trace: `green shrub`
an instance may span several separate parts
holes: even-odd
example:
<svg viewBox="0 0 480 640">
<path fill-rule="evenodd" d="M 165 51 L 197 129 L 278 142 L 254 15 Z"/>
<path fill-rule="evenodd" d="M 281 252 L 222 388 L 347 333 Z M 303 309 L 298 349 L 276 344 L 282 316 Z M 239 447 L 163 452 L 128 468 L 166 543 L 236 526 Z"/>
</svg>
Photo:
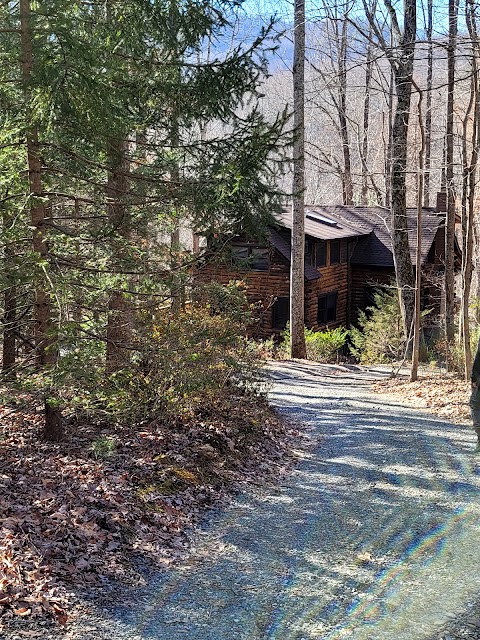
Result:
<svg viewBox="0 0 480 640">
<path fill-rule="evenodd" d="M 354 327 L 350 331 L 351 344 L 350 348 L 351 354 L 364 364 L 379 363 L 385 363 L 401 359 L 404 355 L 406 346 L 398 296 L 396 289 L 385 291 L 379 291 L 374 294 L 374 306 L 367 308 L 366 312 L 359 312 L 358 327 Z"/>
<path fill-rule="evenodd" d="M 307 355 L 307 359 L 325 363 L 332 363 L 337 362 L 340 351 L 345 346 L 349 333 L 346 329 L 340 327 L 333 329 L 329 329 L 322 331 L 314 331 L 309 329 L 305 329 L 305 336 Z"/>
<path fill-rule="evenodd" d="M 175 416 L 192 410 L 195 405 L 214 403 L 216 395 L 227 387 L 234 388 L 239 392 L 256 393 L 262 391 L 263 377 L 258 349 L 246 337 L 246 328 L 251 319 L 250 309 L 242 283 L 234 283 L 224 286 L 215 283 L 197 289 L 194 300 L 182 311 L 173 314 L 170 309 L 159 310 L 154 316 L 152 324 L 143 328 L 148 338 L 130 365 L 104 377 L 102 384 L 90 389 L 91 399 L 109 415 L 117 419 L 128 420 L 137 423 L 160 416 Z"/>
<path fill-rule="evenodd" d="M 326 363 L 333 363 L 338 361 L 339 353 L 346 343 L 349 333 L 346 329 L 341 327 L 334 329 L 327 329 L 323 331 L 316 331 L 306 328 L 304 329 L 307 355 L 307 359 L 314 361 Z M 279 355 L 284 358 L 288 358 L 290 351 L 290 331 L 287 324 L 287 329 L 282 335 L 282 340 L 279 346 Z"/>
</svg>

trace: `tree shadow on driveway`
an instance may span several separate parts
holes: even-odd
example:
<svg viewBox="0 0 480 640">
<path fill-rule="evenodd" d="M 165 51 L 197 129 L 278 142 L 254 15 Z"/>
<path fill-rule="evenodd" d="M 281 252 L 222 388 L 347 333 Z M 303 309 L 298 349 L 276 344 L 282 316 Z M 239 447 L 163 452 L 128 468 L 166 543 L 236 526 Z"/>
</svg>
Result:
<svg viewBox="0 0 480 640">
<path fill-rule="evenodd" d="M 480 560 L 477 541 L 480 534 L 479 504 L 480 470 L 475 458 L 469 453 L 474 438 L 469 430 L 368 394 L 368 380 L 351 372 L 320 375 L 317 367 L 303 364 L 299 367 L 279 365 L 271 399 L 289 418 L 305 424 L 307 440 L 299 443 L 297 468 L 277 485 L 270 485 L 238 497 L 232 505 L 218 513 L 195 538 L 195 550 L 187 561 L 167 574 L 152 576 L 144 589 L 126 594 L 127 601 L 104 612 L 106 626 L 121 625 L 131 638 L 209 640 L 309 640 L 346 638 L 370 640 L 424 640 L 480 590 Z"/>
</svg>

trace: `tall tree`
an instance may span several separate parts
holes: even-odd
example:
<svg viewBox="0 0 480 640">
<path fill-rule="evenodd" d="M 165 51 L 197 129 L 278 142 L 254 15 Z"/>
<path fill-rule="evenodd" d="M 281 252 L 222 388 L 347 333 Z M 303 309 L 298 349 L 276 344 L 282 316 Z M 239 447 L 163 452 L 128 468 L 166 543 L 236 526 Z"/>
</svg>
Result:
<svg viewBox="0 0 480 640">
<path fill-rule="evenodd" d="M 20 16 L 21 57 L 24 89 L 24 95 L 28 125 L 26 132 L 26 147 L 31 225 L 33 230 L 32 248 L 38 267 L 36 271 L 34 317 L 35 357 L 38 366 L 54 365 L 57 359 L 58 347 L 53 324 L 52 297 L 51 285 L 46 274 L 46 266 L 50 260 L 46 238 L 46 214 L 43 200 L 42 163 L 38 130 L 33 117 L 31 85 L 34 60 L 33 56 L 32 17 L 30 0 L 20 0 L 19 6 Z M 45 407 L 44 437 L 49 440 L 60 440 L 63 435 L 61 414 L 49 396 L 45 396 Z"/>
<path fill-rule="evenodd" d="M 304 328 L 304 262 L 305 240 L 304 226 L 305 222 L 304 192 L 305 186 L 305 127 L 304 123 L 305 113 L 305 0 L 295 0 L 294 7 L 294 51 L 293 74 L 294 120 L 295 138 L 293 148 L 293 176 L 291 258 L 290 285 L 290 312 L 291 358 L 306 358 L 306 351 Z"/>
<path fill-rule="evenodd" d="M 425 164 L 424 187 L 424 193 L 423 197 L 425 207 L 430 206 L 430 186 L 431 180 L 430 171 L 431 167 L 432 139 L 432 96 L 433 72 L 433 0 L 427 0 L 426 36 L 427 42 L 427 66 L 426 89 L 425 129 Z"/>
<path fill-rule="evenodd" d="M 343 161 L 343 204 L 348 205 L 353 204 L 353 188 L 350 140 L 347 116 L 347 70 L 348 40 L 348 23 L 347 18 L 351 5 L 347 2 L 344 6 L 343 11 L 343 15 L 338 15 L 338 8 L 335 4 L 335 12 L 332 20 L 334 27 L 334 31 L 337 51 L 338 65 L 338 91 L 337 106 L 342 145 Z"/>
<path fill-rule="evenodd" d="M 454 249 L 455 237 L 455 195 L 454 172 L 454 109 L 455 75 L 456 44 L 457 38 L 458 6 L 459 0 L 449 0 L 448 7 L 449 31 L 447 51 L 447 98 L 446 121 L 445 152 L 445 171 L 447 191 L 447 208 L 445 232 L 445 332 L 447 343 L 451 345 L 454 339 L 455 301 Z"/>
<path fill-rule="evenodd" d="M 415 276 L 415 304 L 413 330 L 412 362 L 410 379 L 412 382 L 417 380 L 420 351 L 421 331 L 421 303 L 422 281 L 422 237 L 423 227 L 422 222 L 424 187 L 424 176 L 426 144 L 425 127 L 423 121 L 422 106 L 423 94 L 417 85 L 416 87 L 418 94 L 418 121 L 421 141 L 418 152 L 417 191 L 417 226 L 416 249 Z"/>
<path fill-rule="evenodd" d="M 359 144 L 359 153 L 361 161 L 361 193 L 360 200 L 361 204 L 365 206 L 369 204 L 369 183 L 371 179 L 376 196 L 377 203 L 380 204 L 382 200 L 380 192 L 375 182 L 371 178 L 371 174 L 368 167 L 369 139 L 370 115 L 371 89 L 374 64 L 374 57 L 373 59 L 374 48 L 372 40 L 373 34 L 371 25 L 369 25 L 366 44 L 365 61 L 365 79 L 363 105 L 363 120 L 362 125 L 359 129 L 361 136 Z M 374 0 L 371 10 L 373 15 L 375 12 L 376 0 Z"/>
<path fill-rule="evenodd" d="M 470 379 L 472 364 L 471 339 L 469 312 L 473 267 L 474 215 L 475 209 L 478 163 L 480 147 L 480 98 L 479 75 L 480 45 L 478 37 L 478 27 L 477 4 L 471 0 L 467 0 L 465 6 L 465 17 L 470 38 L 471 56 L 471 70 L 470 97 L 463 121 L 462 144 L 463 177 L 462 184 L 462 205 L 461 209 L 462 229 L 461 311 L 460 318 L 461 336 L 464 358 L 464 374 L 466 381 Z M 471 138 L 468 146 L 468 138 Z"/>
<path fill-rule="evenodd" d="M 382 49 L 390 63 L 394 80 L 396 99 L 392 126 L 391 147 L 391 218 L 393 254 L 403 322 L 406 338 L 410 342 L 412 337 L 414 310 L 414 296 L 415 284 L 409 245 L 408 234 L 406 183 L 408 152 L 408 136 L 417 27 L 416 0 L 403 0 L 403 25 L 401 26 L 396 10 L 390 0 L 383 0 L 389 17 L 393 47 L 387 43 L 381 26 L 364 1 L 364 7 L 370 24 Z"/>
<path fill-rule="evenodd" d="M 18 239 L 33 229 L 32 252 L 19 242 L 15 245 L 16 259 L 21 266 L 20 284 L 28 299 L 14 321 L 35 322 L 34 352 L 40 368 L 29 381 L 45 392 L 47 400 L 57 395 L 70 398 L 75 388 L 97 395 L 122 378 L 105 372 L 105 352 L 110 363 L 127 350 L 132 357 L 120 358 L 132 367 L 148 349 L 158 307 L 169 298 L 171 286 L 169 233 L 173 211 L 188 211 L 193 230 L 202 234 L 245 231 L 259 234 L 271 218 L 271 208 L 280 204 L 280 194 L 275 181 L 286 152 L 284 131 L 288 116 L 284 112 L 267 121 L 259 111 L 259 84 L 266 74 L 268 56 L 274 47 L 271 23 L 255 38 L 229 50 L 219 48 L 210 61 L 196 61 L 206 39 L 214 41 L 230 30 L 238 9 L 237 0 L 205 3 L 192 0 L 179 4 L 179 27 L 173 30 L 165 3 L 146 0 L 120 0 L 96 3 L 64 0 L 33 4 L 22 0 L 20 15 L 14 3 L 3 4 L 0 10 L 12 18 L 12 32 L 1 46 L 9 65 L 2 65 L 0 98 L 3 102 L 13 66 L 20 57 L 25 84 L 11 102 L 19 106 L 12 122 L 1 112 L 1 188 L 9 201 Z M 57 402 L 46 405 L 46 423 L 59 428 Z M 2 257 L 8 249 L 8 224 L 2 225 Z M 172 156 L 179 167 L 178 182 L 172 190 Z M 14 283 L 5 276 L 7 267 L 3 259 L 2 288 Z M 31 371 L 23 369 L 22 379 Z"/>
</svg>

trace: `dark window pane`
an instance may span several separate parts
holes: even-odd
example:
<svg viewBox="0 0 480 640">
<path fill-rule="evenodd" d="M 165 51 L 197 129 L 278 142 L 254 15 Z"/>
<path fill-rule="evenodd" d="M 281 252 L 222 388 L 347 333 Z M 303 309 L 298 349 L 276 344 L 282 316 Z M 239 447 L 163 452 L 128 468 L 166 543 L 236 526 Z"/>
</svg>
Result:
<svg viewBox="0 0 480 640">
<path fill-rule="evenodd" d="M 253 247 L 251 250 L 251 268 L 255 270 L 266 271 L 269 269 L 269 254 L 268 249 L 262 248 Z"/>
<path fill-rule="evenodd" d="M 331 293 L 322 295 L 318 297 L 318 307 L 317 320 L 319 324 L 326 324 L 329 322 L 333 322 L 336 320 L 337 310 L 337 292 L 333 292 Z"/>
<path fill-rule="evenodd" d="M 341 240 L 340 251 L 340 263 L 344 263 L 348 261 L 348 245 L 346 240 Z"/>
<path fill-rule="evenodd" d="M 240 246 L 232 245 L 231 250 L 232 265 L 235 267 L 239 267 L 244 268 L 247 266 L 247 262 L 249 254 L 248 246 Z"/>
<path fill-rule="evenodd" d="M 316 246 L 316 259 L 315 266 L 318 267 L 322 267 L 326 265 L 326 242 L 324 241 L 317 241 Z"/>
<path fill-rule="evenodd" d="M 337 292 L 327 294 L 327 322 L 334 322 L 336 319 L 337 297 Z"/>
<path fill-rule="evenodd" d="M 269 253 L 267 248 L 247 245 L 232 245 L 231 248 L 232 264 L 234 267 L 247 269 L 249 268 L 254 270 L 267 271 L 269 268 Z"/>
<path fill-rule="evenodd" d="M 272 312 L 272 325 L 273 329 L 277 329 L 284 330 L 289 320 L 289 297 L 280 297 L 275 300 L 273 305 Z"/>
<path fill-rule="evenodd" d="M 330 243 L 330 264 L 338 264 L 340 261 L 340 240 L 331 240 Z"/>
</svg>

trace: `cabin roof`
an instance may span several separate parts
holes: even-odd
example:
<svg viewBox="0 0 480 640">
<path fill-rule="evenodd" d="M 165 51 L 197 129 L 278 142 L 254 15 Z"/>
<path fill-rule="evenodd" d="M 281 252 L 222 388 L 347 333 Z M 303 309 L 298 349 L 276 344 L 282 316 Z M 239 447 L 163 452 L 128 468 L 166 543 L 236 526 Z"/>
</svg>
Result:
<svg viewBox="0 0 480 640">
<path fill-rule="evenodd" d="M 309 205 L 305 207 L 305 234 L 315 238 L 324 240 L 357 237 L 370 232 L 371 228 L 360 227 L 359 225 L 353 225 L 335 215 L 335 211 L 336 207 L 329 207 L 311 206 Z M 286 207 L 280 212 L 274 215 L 281 226 L 292 229 L 292 207 Z"/>
<path fill-rule="evenodd" d="M 351 263 L 358 265 L 367 265 L 383 267 L 394 267 L 392 248 L 391 227 L 391 211 L 381 207 L 338 207 L 337 215 L 351 224 L 359 224 L 363 223 L 371 226 L 371 233 L 359 240 L 351 257 Z M 423 208 L 422 216 L 421 263 L 425 262 L 438 230 L 445 222 L 445 214 L 436 212 L 432 209 Z M 412 262 L 416 262 L 417 220 L 417 208 L 407 208 L 407 224 L 410 253 Z"/>
<path fill-rule="evenodd" d="M 378 206 L 351 206 L 345 205 L 313 206 L 307 205 L 306 209 L 305 224 L 305 234 L 323 240 L 358 237 L 351 259 L 351 264 L 382 267 L 394 267 L 391 234 L 391 210 Z M 422 211 L 422 264 L 425 262 L 438 230 L 445 222 L 445 214 L 425 207 Z M 412 262 L 416 261 L 416 236 L 417 214 L 416 208 L 407 208 L 407 223 L 410 251 Z M 291 208 L 286 207 L 276 217 L 280 225 L 292 230 L 292 217 Z M 289 241 L 282 238 L 283 242 L 288 245 L 288 254 L 290 250 Z M 287 248 L 283 247 L 282 254 L 286 256 Z"/>
</svg>

